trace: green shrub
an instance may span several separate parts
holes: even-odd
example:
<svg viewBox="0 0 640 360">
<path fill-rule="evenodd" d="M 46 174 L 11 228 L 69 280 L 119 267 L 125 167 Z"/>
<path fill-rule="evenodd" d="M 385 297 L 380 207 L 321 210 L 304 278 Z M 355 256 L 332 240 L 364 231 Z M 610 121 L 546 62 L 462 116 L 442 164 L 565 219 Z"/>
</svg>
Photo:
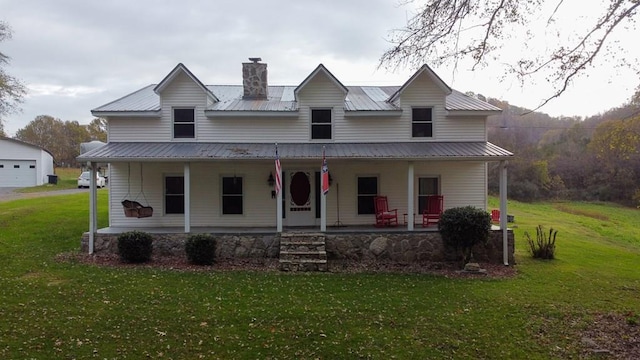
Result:
<svg viewBox="0 0 640 360">
<path fill-rule="evenodd" d="M 185 244 L 185 250 L 189 262 L 199 265 L 209 265 L 213 264 L 215 258 L 216 242 L 214 238 L 209 234 L 196 234 L 189 236 Z"/>
<path fill-rule="evenodd" d="M 487 242 L 489 238 L 491 226 L 491 216 L 484 210 L 469 206 L 452 208 L 444 211 L 438 223 L 438 227 L 445 245 L 454 247 L 458 251 L 464 266 L 472 257 L 472 249 L 474 245 Z"/>
<path fill-rule="evenodd" d="M 548 236 L 541 225 L 539 225 L 536 229 L 537 236 L 535 242 L 527 231 L 523 232 L 529 246 L 529 249 L 533 257 L 533 258 L 550 259 L 555 259 L 555 245 L 557 230 L 550 228 Z"/>
<path fill-rule="evenodd" d="M 118 236 L 118 252 L 122 261 L 133 263 L 140 263 L 148 261 L 151 257 L 152 249 L 152 236 L 147 233 L 138 231 L 124 232 Z"/>
</svg>

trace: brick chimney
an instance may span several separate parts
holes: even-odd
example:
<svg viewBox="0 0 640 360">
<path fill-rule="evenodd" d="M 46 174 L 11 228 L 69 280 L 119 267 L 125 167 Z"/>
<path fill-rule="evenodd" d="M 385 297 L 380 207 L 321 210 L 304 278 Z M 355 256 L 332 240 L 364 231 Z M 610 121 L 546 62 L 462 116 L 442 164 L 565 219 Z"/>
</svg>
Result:
<svg viewBox="0 0 640 360">
<path fill-rule="evenodd" d="M 255 99 L 266 100 L 268 95 L 267 90 L 268 85 L 267 80 L 267 64 L 259 62 L 263 59 L 255 57 L 257 58 L 249 58 L 250 63 L 243 63 L 243 99 Z"/>
</svg>

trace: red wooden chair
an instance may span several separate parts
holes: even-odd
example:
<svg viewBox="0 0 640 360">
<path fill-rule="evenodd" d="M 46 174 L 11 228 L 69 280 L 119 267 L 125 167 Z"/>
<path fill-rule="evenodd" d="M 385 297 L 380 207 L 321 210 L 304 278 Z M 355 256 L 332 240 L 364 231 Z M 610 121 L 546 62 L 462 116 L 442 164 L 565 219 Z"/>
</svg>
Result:
<svg viewBox="0 0 640 360">
<path fill-rule="evenodd" d="M 398 220 L 397 209 L 388 210 L 388 202 L 386 196 L 375 196 L 374 199 L 375 214 L 376 218 L 376 222 L 375 227 L 398 226 Z"/>
<path fill-rule="evenodd" d="M 426 201 L 426 207 L 422 215 L 423 215 L 422 226 L 427 227 L 433 224 L 437 224 L 440 219 L 441 215 L 443 211 L 443 195 L 428 195 Z"/>
<path fill-rule="evenodd" d="M 500 210 L 494 209 L 491 212 L 491 218 L 492 222 L 497 223 L 501 222 L 500 221 Z"/>
</svg>

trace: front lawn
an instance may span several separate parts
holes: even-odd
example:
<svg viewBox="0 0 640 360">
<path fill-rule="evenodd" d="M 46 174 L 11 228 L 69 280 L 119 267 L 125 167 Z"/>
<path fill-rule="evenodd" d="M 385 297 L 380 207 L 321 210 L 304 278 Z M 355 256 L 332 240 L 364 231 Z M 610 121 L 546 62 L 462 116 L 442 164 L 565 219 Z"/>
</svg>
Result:
<svg viewBox="0 0 640 360">
<path fill-rule="evenodd" d="M 640 211 L 608 205 L 571 203 L 531 205 L 511 202 L 509 213 L 516 216 L 517 277 L 506 279 L 454 279 L 422 274 L 399 274 L 291 273 L 248 271 L 218 271 L 192 272 L 141 267 L 113 268 L 84 265 L 68 254 L 78 250 L 81 235 L 88 228 L 88 193 L 57 196 L 55 202 L 40 198 L 0 203 L 0 358 L 96 358 L 117 359 L 162 358 L 185 359 L 210 358 L 235 359 L 336 359 L 340 358 L 411 359 L 441 358 L 470 359 L 534 359 L 592 357 L 582 336 L 600 314 L 640 313 L 640 234 L 633 230 L 640 216 Z M 526 253 L 523 231 L 534 232 L 538 223 L 559 230 L 557 261 L 534 261 Z M 99 193 L 99 227 L 107 226 L 107 191 Z"/>
</svg>

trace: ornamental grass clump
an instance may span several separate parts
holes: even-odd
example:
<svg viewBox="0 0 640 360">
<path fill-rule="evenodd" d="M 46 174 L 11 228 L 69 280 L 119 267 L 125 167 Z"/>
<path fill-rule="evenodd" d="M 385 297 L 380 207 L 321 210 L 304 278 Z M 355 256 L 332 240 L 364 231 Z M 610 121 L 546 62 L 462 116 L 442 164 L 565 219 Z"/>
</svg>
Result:
<svg viewBox="0 0 640 360">
<path fill-rule="evenodd" d="M 530 253 L 531 253 L 533 258 L 546 259 L 555 259 L 555 246 L 557 231 L 552 228 L 549 229 L 548 236 L 544 229 L 542 225 L 538 225 L 536 229 L 536 240 L 534 241 L 527 231 L 523 232 L 529 246 Z"/>
<path fill-rule="evenodd" d="M 214 263 L 216 247 L 216 240 L 211 234 L 196 234 L 189 236 L 185 244 L 185 251 L 189 262 L 198 265 L 210 265 Z"/>
<path fill-rule="evenodd" d="M 472 258 L 472 248 L 477 244 L 483 244 L 487 242 L 489 238 L 491 226 L 491 217 L 486 211 L 472 206 L 450 208 L 443 213 L 438 223 L 438 227 L 445 245 L 452 246 L 457 250 L 463 265 L 467 264 Z"/>
<path fill-rule="evenodd" d="M 129 232 L 124 232 L 118 236 L 118 252 L 122 261 L 132 263 L 142 263 L 150 260 L 152 252 L 152 244 L 153 240 L 151 235 L 147 233 L 138 231 L 133 231 Z"/>
</svg>

